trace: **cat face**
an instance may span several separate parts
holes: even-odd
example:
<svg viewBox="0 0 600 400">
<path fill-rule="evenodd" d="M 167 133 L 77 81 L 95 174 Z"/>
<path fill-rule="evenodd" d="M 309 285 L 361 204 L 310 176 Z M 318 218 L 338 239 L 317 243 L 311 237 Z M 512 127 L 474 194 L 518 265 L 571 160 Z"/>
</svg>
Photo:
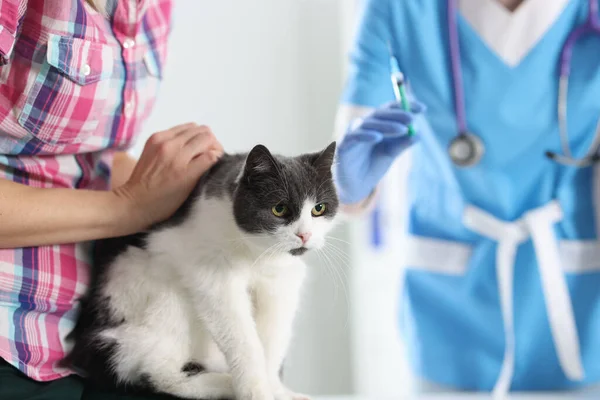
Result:
<svg viewBox="0 0 600 400">
<path fill-rule="evenodd" d="M 243 173 L 234 197 L 234 216 L 239 227 L 247 233 L 250 241 L 261 248 L 275 253 L 288 252 L 294 255 L 303 255 L 307 250 L 323 247 L 326 235 L 333 226 L 333 222 L 338 210 L 339 203 L 332 177 L 331 169 L 335 151 L 335 141 L 320 153 L 307 154 L 292 158 L 273 156 L 266 147 L 258 145 L 248 155 Z"/>
</svg>

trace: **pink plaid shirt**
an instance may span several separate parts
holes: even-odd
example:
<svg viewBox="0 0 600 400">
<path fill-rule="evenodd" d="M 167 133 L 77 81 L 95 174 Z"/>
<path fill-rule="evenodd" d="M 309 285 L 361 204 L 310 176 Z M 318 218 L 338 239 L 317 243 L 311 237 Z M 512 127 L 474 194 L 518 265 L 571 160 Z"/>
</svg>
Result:
<svg viewBox="0 0 600 400">
<path fill-rule="evenodd" d="M 108 0 L 108 18 L 100 15 L 83 0 L 0 0 L 0 177 L 35 187 L 89 188 L 107 190 L 114 151 L 128 148 L 151 111 L 165 61 L 171 14 L 171 0 Z M 33 379 L 47 382 L 72 373 L 55 365 L 65 354 L 65 337 L 72 329 L 77 313 L 77 299 L 87 290 L 89 255 L 85 243 L 6 250 L 0 250 L 0 356 Z"/>
</svg>

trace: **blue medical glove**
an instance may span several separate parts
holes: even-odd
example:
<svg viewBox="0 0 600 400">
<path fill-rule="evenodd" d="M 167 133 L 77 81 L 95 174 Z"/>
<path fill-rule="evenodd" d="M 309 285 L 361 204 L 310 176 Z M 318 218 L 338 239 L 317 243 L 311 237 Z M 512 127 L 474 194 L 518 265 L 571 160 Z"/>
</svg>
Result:
<svg viewBox="0 0 600 400">
<path fill-rule="evenodd" d="M 338 147 L 335 169 L 336 184 L 341 202 L 345 204 L 352 204 L 360 202 L 370 195 L 388 170 L 398 155 L 413 144 L 417 140 L 418 132 L 412 136 L 408 136 L 408 127 L 413 121 L 416 115 L 424 112 L 426 106 L 414 100 L 411 104 L 410 112 L 404 111 L 399 103 L 392 103 L 377 109 L 365 118 L 356 126 L 350 127 Z"/>
</svg>

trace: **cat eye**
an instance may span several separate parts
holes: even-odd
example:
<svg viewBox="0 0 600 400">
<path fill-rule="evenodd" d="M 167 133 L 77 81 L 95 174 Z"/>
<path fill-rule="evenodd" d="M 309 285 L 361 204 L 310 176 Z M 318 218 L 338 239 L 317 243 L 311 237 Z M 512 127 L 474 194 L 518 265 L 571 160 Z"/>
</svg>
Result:
<svg viewBox="0 0 600 400">
<path fill-rule="evenodd" d="M 320 216 L 324 213 L 326 209 L 326 205 L 324 203 L 320 203 L 316 205 L 315 205 L 311 211 L 312 215 L 315 216 Z"/>
<path fill-rule="evenodd" d="M 275 216 L 280 217 L 282 217 L 286 215 L 288 211 L 288 210 L 287 206 L 279 204 L 273 207 L 272 208 L 272 212 Z"/>
</svg>

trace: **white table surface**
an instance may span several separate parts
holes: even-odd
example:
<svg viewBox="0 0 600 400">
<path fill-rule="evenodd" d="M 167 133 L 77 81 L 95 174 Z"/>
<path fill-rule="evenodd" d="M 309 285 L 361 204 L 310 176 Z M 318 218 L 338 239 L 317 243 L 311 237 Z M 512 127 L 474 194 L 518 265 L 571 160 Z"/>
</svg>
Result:
<svg viewBox="0 0 600 400">
<path fill-rule="evenodd" d="M 400 399 L 396 398 L 375 398 L 351 396 L 325 396 L 313 397 L 313 400 L 491 400 L 493 396 L 486 394 L 434 394 L 430 395 L 417 395 Z M 600 400 L 600 396 L 597 394 L 564 392 L 559 394 L 549 393 L 517 393 L 509 395 L 506 399 L 511 400 L 570 400 L 591 399 Z"/>
</svg>

